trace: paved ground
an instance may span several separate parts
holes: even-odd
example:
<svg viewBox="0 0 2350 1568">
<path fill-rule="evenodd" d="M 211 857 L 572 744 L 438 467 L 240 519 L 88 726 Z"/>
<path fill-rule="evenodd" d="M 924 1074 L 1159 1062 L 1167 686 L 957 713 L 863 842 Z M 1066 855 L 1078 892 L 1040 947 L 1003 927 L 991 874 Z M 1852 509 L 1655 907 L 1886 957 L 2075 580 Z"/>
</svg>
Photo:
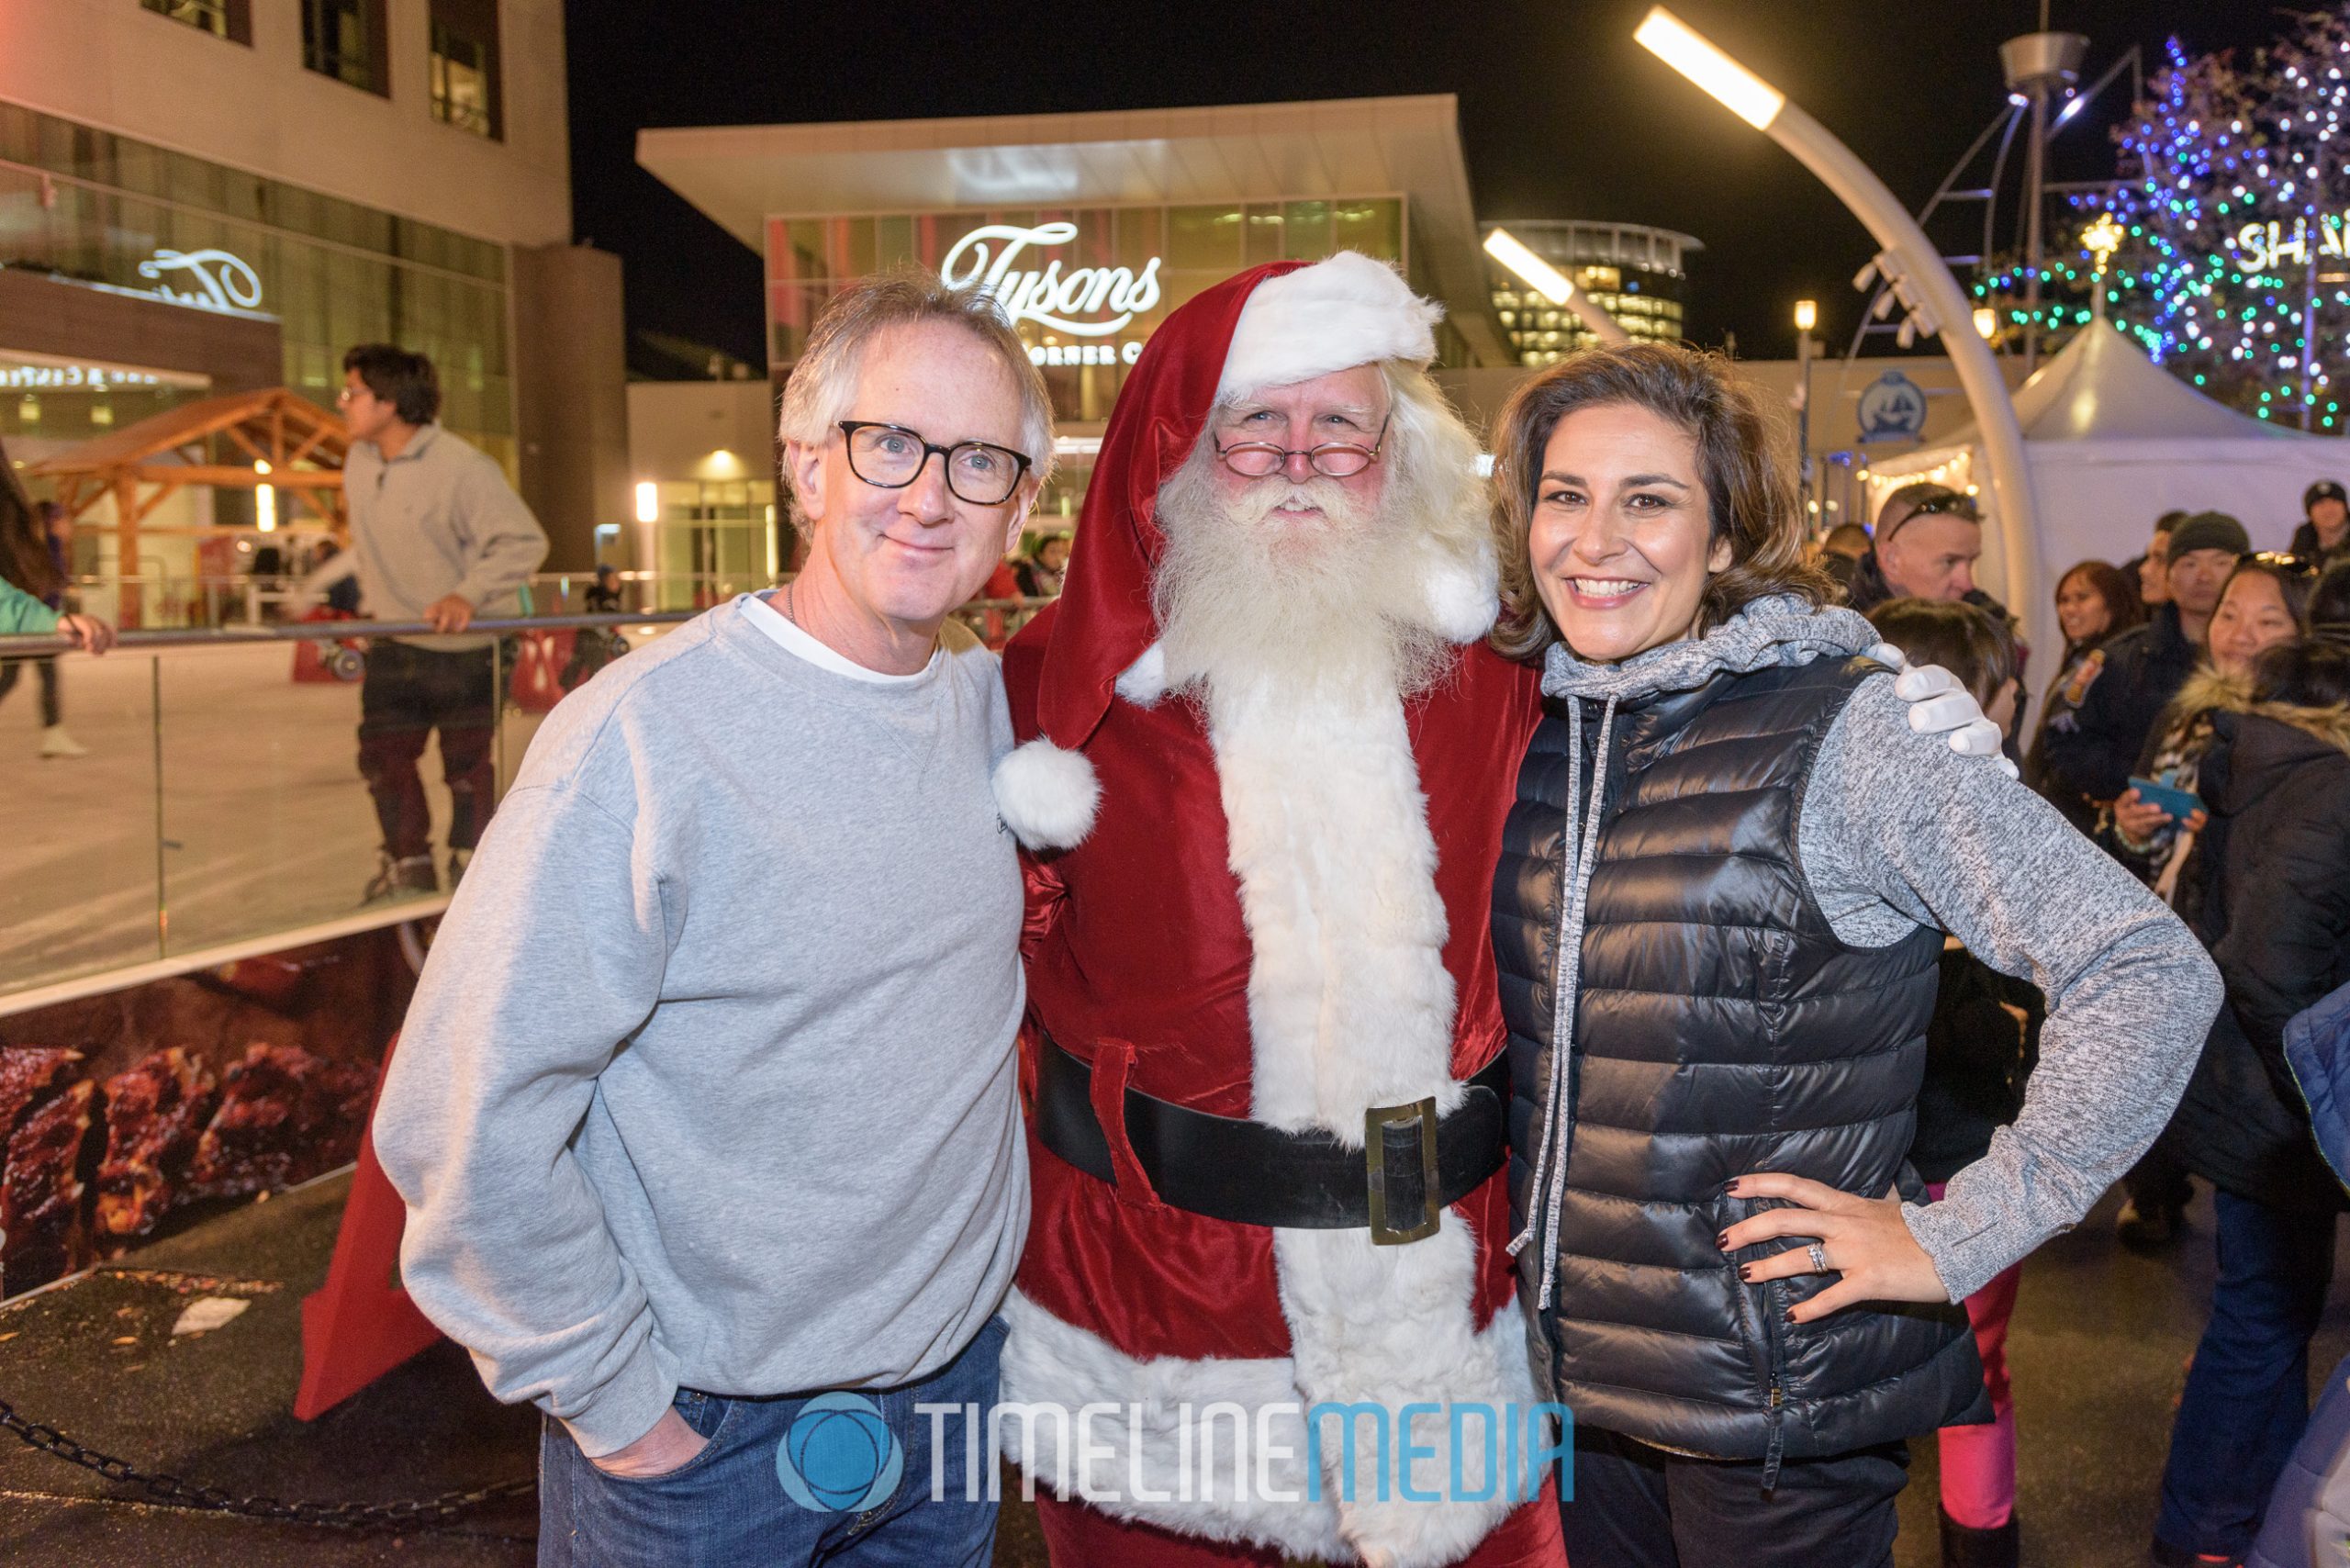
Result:
<svg viewBox="0 0 2350 1568">
<path fill-rule="evenodd" d="M 9 801 L 11 828 L 0 846 L 0 992 L 352 914 L 375 866 L 379 833 L 355 763 L 359 685 L 293 683 L 290 644 L 66 657 L 62 664 L 65 727 L 90 753 L 74 760 L 40 760 L 37 683 L 28 675 L 0 708 L 0 797 Z M 508 710 L 498 758 L 501 789 L 520 761 L 539 718 Z M 439 845 L 449 815 L 436 750 L 422 762 Z"/>
<path fill-rule="evenodd" d="M 320 1499 L 419 1497 L 531 1473 L 536 1420 L 489 1401 L 463 1356 L 444 1343 L 308 1427 L 287 1414 L 299 1374 L 299 1299 L 322 1279 L 345 1182 L 341 1178 L 218 1215 L 110 1270 L 0 1310 L 0 1397 L 95 1447 L 234 1491 Z M 2110 1200 L 2086 1226 L 2051 1244 L 2027 1269 L 2012 1347 L 2021 1426 L 2025 1562 L 2048 1568 L 2139 1568 L 2182 1361 L 2191 1346 L 2210 1276 L 2208 1200 L 2198 1200 L 2195 1228 L 2179 1252 L 2159 1260 L 2131 1255 L 2110 1241 Z M 532 1562 L 535 1517 L 528 1501 L 498 1505 L 459 1525 L 397 1539 L 371 1539 L 146 1506 L 95 1477 L 0 1439 L 0 1562 L 239 1568 L 341 1568 L 360 1564 L 520 1565 Z M 1904 1505 L 1899 1568 L 1929 1568 L 1936 1562 L 1932 1444 L 1922 1443 Z M 212 1333 L 173 1339 L 170 1329 L 189 1301 L 207 1294 L 250 1300 L 242 1315 Z M 1041 1568 L 1032 1514 L 1008 1503 L 996 1561 L 1000 1568 Z M 2350 1350 L 2350 1285 L 2338 1283 L 2316 1360 L 2322 1370 Z"/>
</svg>

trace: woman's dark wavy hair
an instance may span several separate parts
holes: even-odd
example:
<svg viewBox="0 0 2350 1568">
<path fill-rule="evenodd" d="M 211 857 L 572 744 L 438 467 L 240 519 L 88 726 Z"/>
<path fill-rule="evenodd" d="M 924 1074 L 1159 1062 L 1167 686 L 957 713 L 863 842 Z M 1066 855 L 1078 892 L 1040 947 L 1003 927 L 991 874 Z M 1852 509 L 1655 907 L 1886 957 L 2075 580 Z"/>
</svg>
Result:
<svg viewBox="0 0 2350 1568">
<path fill-rule="evenodd" d="M 1561 419 L 1583 408 L 1624 404 L 1647 409 L 1692 434 L 1707 503 L 1712 541 L 1729 540 L 1732 564 L 1708 580 L 1691 634 L 1699 636 L 1761 596 L 1792 593 L 1818 607 L 1836 598 L 1832 582 L 1805 558 L 1805 533 L 1794 471 L 1782 448 L 1785 436 L 1754 392 L 1735 381 L 1727 357 L 1678 344 L 1641 342 L 1584 351 L 1561 361 L 1519 386 L 1496 419 L 1493 511 L 1503 609 L 1490 641 L 1497 651 L 1514 659 L 1535 662 L 1561 634 L 1541 599 L 1528 537 L 1545 448 Z"/>
<path fill-rule="evenodd" d="M 33 501 L 17 477 L 4 448 L 0 448 L 0 579 L 37 598 L 45 598 L 61 588 L 47 541 L 47 523 L 41 504 Z"/>
<path fill-rule="evenodd" d="M 2084 560 L 2070 567 L 2059 578 L 2051 599 L 2062 594 L 2065 587 L 2077 577 L 2086 579 L 2105 603 L 2109 613 L 2109 625 L 2097 640 L 2101 643 L 2145 621 L 2146 610 L 2133 578 L 2111 564 L 2099 559 Z"/>
<path fill-rule="evenodd" d="M 2308 609 L 2308 618 L 2311 628 L 2331 627 L 2337 636 L 2350 633 L 2350 559 L 2336 562 L 2323 570 L 2311 594 Z"/>
</svg>

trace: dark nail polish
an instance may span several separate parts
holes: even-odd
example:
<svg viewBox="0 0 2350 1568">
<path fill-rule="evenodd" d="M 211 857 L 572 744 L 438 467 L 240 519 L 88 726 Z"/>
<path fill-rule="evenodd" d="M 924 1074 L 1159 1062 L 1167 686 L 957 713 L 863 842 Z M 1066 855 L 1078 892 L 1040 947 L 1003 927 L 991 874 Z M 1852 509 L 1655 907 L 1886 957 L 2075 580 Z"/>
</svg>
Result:
<svg viewBox="0 0 2350 1568">
<path fill-rule="evenodd" d="M 1718 1234 L 1717 1240 L 1718 1249 L 1727 1250 L 1729 1247 L 1726 1230 L 1724 1232 Z"/>
<path fill-rule="evenodd" d="M 1753 1265 L 1741 1265 L 1740 1271 L 1740 1275 L 1742 1281 L 1751 1283 L 1754 1277 Z"/>
<path fill-rule="evenodd" d="M 1785 1312 L 1785 1320 L 1791 1325 L 1796 1322 L 1795 1308 L 1791 1307 Z"/>
</svg>

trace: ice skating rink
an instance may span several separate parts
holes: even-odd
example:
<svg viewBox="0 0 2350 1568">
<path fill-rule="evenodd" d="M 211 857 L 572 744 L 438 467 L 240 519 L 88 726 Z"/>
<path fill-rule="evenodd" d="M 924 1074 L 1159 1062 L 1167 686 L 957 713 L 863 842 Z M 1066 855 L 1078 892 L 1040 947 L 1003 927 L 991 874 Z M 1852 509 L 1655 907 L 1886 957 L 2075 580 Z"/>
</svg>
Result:
<svg viewBox="0 0 2350 1568">
<path fill-rule="evenodd" d="M 62 656 L 63 725 L 88 756 L 43 760 L 37 672 L 26 668 L 0 709 L 0 993 L 358 914 L 380 842 L 372 804 L 355 765 L 360 684 L 296 684 L 294 644 L 275 643 Z M 542 718 L 506 705 L 496 760 L 500 791 L 511 778 Z M 449 807 L 435 745 L 420 762 L 433 812 L 436 865 L 446 867 L 442 845 Z M 656 629 L 628 628 L 632 645 L 644 647 Z"/>
</svg>

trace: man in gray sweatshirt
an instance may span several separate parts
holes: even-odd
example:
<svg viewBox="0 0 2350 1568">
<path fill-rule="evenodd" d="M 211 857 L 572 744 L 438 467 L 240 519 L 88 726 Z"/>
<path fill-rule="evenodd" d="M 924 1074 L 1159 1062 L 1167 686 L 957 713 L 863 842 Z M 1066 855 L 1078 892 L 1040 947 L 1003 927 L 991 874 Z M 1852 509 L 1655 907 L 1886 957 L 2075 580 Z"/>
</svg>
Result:
<svg viewBox="0 0 2350 1568">
<path fill-rule="evenodd" d="M 453 801 L 448 834 L 450 886 L 461 877 L 494 804 L 492 754 L 499 685 L 493 636 L 466 631 L 473 619 L 520 614 L 518 591 L 548 553 L 544 532 L 494 460 L 440 428 L 438 375 L 425 355 L 380 342 L 354 347 L 344 355 L 345 386 L 338 399 L 352 436 L 342 487 L 350 517 L 352 554 L 366 609 L 377 621 L 428 622 L 439 635 L 375 639 L 367 651 L 359 735 L 361 769 L 374 798 L 383 835 L 381 867 L 365 892 L 370 900 L 439 889 L 430 852 L 430 812 L 418 766 L 427 740 L 438 730 L 442 770 Z"/>
<path fill-rule="evenodd" d="M 783 401 L 787 470 L 812 539 L 807 566 L 779 593 L 742 597 L 613 666 L 558 707 L 541 732 L 434 945 L 382 1094 L 375 1147 L 408 1208 L 402 1275 L 417 1305 L 471 1351 L 493 1394 L 543 1406 L 541 1563 L 988 1562 L 995 1521 L 983 1429 L 1003 1329 L 995 1316 L 1025 1239 L 1028 1182 L 1015 1089 L 1022 878 L 988 783 L 1012 734 L 994 655 L 940 631 L 1014 542 L 1052 459 L 1050 412 L 1041 378 L 984 295 L 899 275 L 838 296 L 817 324 Z"/>
</svg>

